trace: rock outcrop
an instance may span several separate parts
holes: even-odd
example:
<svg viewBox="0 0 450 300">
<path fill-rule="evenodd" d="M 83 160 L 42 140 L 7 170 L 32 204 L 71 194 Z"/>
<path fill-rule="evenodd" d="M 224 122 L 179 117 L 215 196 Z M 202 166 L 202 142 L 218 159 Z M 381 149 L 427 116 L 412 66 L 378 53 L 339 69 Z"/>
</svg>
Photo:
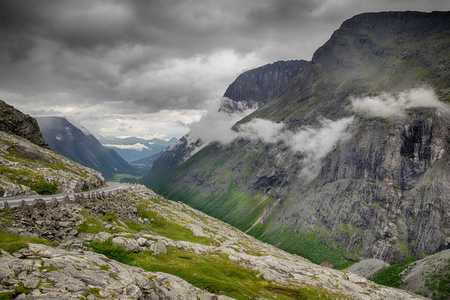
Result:
<svg viewBox="0 0 450 300">
<path fill-rule="evenodd" d="M 224 95 L 219 111 L 230 113 L 234 113 L 244 111 L 250 109 L 254 110 L 262 106 L 270 100 L 276 97 L 286 86 L 289 82 L 303 71 L 311 63 L 303 60 L 294 60 L 292 61 L 280 61 L 247 71 L 239 76 L 227 89 Z"/>
<path fill-rule="evenodd" d="M 48 147 L 48 146 L 43 137 L 39 127 L 35 119 L 21 112 L 5 102 L 0 99 L 0 131 L 2 131 L 22 137 L 40 146 Z"/>
</svg>

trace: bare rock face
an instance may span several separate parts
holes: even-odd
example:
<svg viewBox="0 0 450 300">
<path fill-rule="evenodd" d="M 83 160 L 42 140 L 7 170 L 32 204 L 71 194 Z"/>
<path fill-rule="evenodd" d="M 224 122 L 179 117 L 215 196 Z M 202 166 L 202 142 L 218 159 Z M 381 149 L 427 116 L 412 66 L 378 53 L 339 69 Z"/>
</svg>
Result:
<svg viewBox="0 0 450 300">
<path fill-rule="evenodd" d="M 303 71 L 311 63 L 303 60 L 293 60 L 291 61 L 280 61 L 257 68 L 246 72 L 240 75 L 227 89 L 225 93 L 219 110 L 229 113 L 241 112 L 250 109 L 256 109 L 262 106 L 270 100 L 277 96 L 289 82 Z"/>
<path fill-rule="evenodd" d="M 41 133 L 38 125 L 36 120 L 28 115 L 24 114 L 16 109 L 12 106 L 0 100 L 0 131 L 3 131 L 20 136 L 40 146 L 48 147 Z"/>
</svg>

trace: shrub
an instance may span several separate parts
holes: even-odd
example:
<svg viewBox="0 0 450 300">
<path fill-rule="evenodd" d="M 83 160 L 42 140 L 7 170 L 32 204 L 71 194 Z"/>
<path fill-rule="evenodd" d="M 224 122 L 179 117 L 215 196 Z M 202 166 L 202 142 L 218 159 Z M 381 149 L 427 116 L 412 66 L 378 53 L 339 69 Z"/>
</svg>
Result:
<svg viewBox="0 0 450 300">
<path fill-rule="evenodd" d="M 103 254 L 109 258 L 118 261 L 122 263 L 129 264 L 134 261 L 134 259 L 131 251 L 126 250 L 123 246 L 119 245 L 113 244 L 111 240 L 107 240 L 103 242 L 94 241 L 89 245 L 92 247 L 94 251 L 98 253 Z"/>
<path fill-rule="evenodd" d="M 48 183 L 48 182 L 42 180 L 30 186 L 30 188 L 36 192 L 40 195 L 51 195 L 56 193 L 58 188 L 58 186 L 57 182 Z"/>
<path fill-rule="evenodd" d="M 5 250 L 11 254 L 23 248 L 28 248 L 28 244 L 22 241 L 17 241 L 19 242 L 13 242 L 8 245 Z"/>
</svg>

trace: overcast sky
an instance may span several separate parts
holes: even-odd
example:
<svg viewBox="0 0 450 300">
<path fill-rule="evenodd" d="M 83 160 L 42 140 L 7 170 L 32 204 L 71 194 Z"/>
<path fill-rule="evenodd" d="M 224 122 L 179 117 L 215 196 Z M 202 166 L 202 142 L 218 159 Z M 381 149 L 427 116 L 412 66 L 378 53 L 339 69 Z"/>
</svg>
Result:
<svg viewBox="0 0 450 300">
<path fill-rule="evenodd" d="M 311 59 L 314 51 L 324 43 L 344 20 L 362 12 L 400 10 L 450 10 L 448 0 L 224 0 L 142 0 L 138 1 L 86 0 L 0 0 L 0 99 L 33 116 L 66 116 L 100 135 L 151 137 L 167 138 L 180 137 L 188 131 L 188 125 L 199 118 L 212 103 L 217 103 L 230 83 L 243 71 L 280 60 Z"/>
</svg>

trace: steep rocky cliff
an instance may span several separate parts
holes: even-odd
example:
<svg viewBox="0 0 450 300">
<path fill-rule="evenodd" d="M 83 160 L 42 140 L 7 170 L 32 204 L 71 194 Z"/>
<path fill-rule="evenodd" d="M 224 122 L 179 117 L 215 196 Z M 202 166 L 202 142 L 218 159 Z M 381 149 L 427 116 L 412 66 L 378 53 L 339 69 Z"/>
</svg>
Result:
<svg viewBox="0 0 450 300">
<path fill-rule="evenodd" d="M 48 146 L 43 137 L 36 120 L 28 115 L 24 114 L 5 102 L 0 99 L 0 130 L 8 133 L 20 136 L 40 146 Z"/>
<path fill-rule="evenodd" d="M 7 104 L 0 107 L 0 124 L 10 124 L 20 134 L 14 134 L 13 131 L 3 127 L 7 132 L 0 129 L 0 197 L 6 197 L 22 195 L 28 195 L 48 193 L 66 193 L 98 188 L 104 185 L 105 181 L 99 172 L 80 165 L 67 158 L 60 155 L 49 149 L 47 144 L 43 140 L 35 119 L 27 116 L 16 122 L 10 120 L 12 115 L 14 120 L 19 120 L 18 116 L 24 115 Z M 31 141 L 23 137 L 24 135 L 30 137 Z M 14 124 L 18 125 L 17 129 Z"/>
<path fill-rule="evenodd" d="M 256 109 L 262 106 L 270 100 L 277 96 L 285 86 L 311 63 L 303 60 L 294 60 L 292 61 L 280 61 L 257 68 L 246 72 L 240 75 L 227 89 L 224 95 L 225 99 L 221 102 L 220 111 L 231 113 L 248 109 Z"/>
<path fill-rule="evenodd" d="M 450 137 L 449 97 L 450 71 L 447 66 L 450 59 L 450 12 L 386 12 L 362 14 L 345 21 L 326 43 L 315 52 L 311 65 L 292 80 L 278 96 L 234 126 L 242 135 L 227 146 L 213 142 L 176 168 L 165 168 L 162 160 L 156 161 L 146 184 L 164 195 L 183 201 L 279 247 L 303 255 L 317 263 L 328 261 L 340 268 L 362 258 L 378 258 L 391 263 L 400 261 L 409 255 L 419 258 L 450 247 L 450 209 L 448 199 L 450 192 Z"/>
</svg>

